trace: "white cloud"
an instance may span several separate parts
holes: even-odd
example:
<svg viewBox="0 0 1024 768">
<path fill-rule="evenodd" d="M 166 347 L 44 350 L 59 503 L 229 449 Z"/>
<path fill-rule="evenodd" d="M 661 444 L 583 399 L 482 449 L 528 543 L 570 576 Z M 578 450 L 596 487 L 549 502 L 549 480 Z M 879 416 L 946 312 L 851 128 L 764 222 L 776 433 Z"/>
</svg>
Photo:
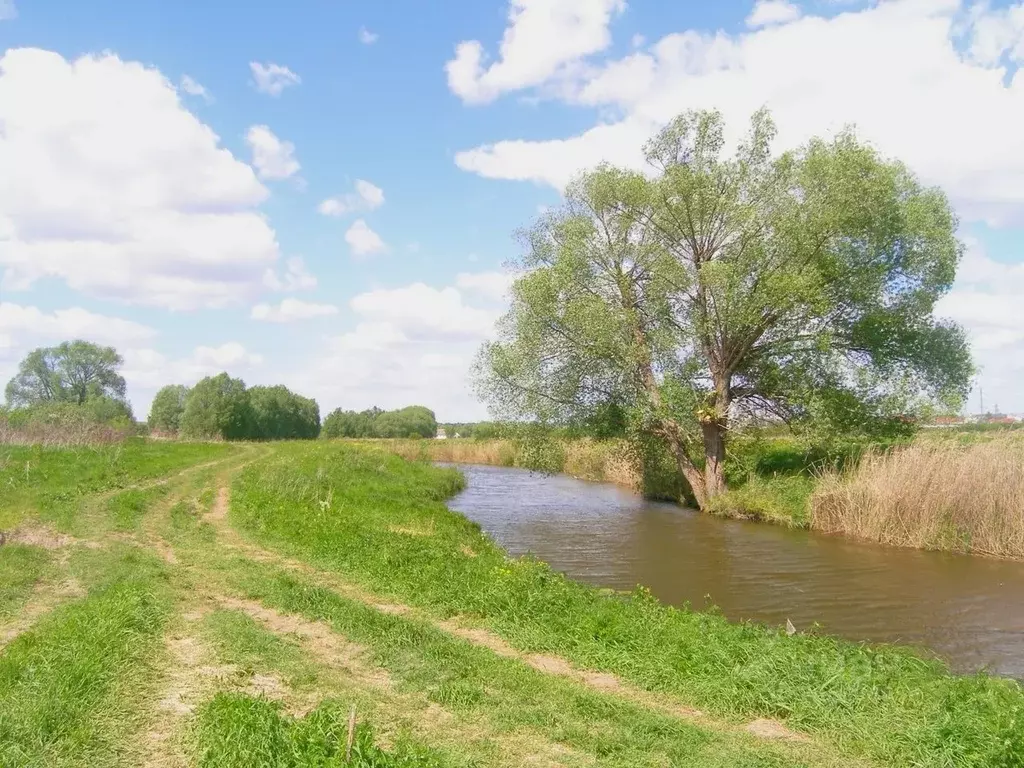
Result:
<svg viewBox="0 0 1024 768">
<path fill-rule="evenodd" d="M 510 0 L 508 23 L 501 42 L 499 60 L 484 68 L 485 54 L 483 46 L 479 41 L 464 41 L 458 44 L 455 57 L 445 65 L 450 91 L 469 103 L 487 103 L 503 93 L 538 85 L 563 72 L 564 68 L 585 56 L 605 49 L 612 42 L 608 27 L 613 15 L 626 9 L 624 0 Z"/>
<path fill-rule="evenodd" d="M 26 306 L 3 301 L 0 305 L 0 356 L 8 360 L 12 355 L 17 356 L 35 346 L 76 339 L 83 339 L 98 344 L 115 346 L 132 345 L 150 341 L 158 334 L 155 329 L 130 320 L 97 314 L 78 307 L 58 310 L 48 313 L 33 306 Z"/>
<path fill-rule="evenodd" d="M 264 272 L 263 285 L 273 291 L 289 291 L 312 290 L 317 286 L 318 282 L 316 277 L 308 271 L 302 258 L 297 256 L 287 259 L 283 276 L 279 276 L 275 270 L 269 268 Z"/>
<path fill-rule="evenodd" d="M 973 27 L 973 35 L 970 48 L 971 55 L 980 63 L 989 66 L 999 65 L 1004 58 L 1013 63 L 1024 63 L 1024 3 L 993 11 L 986 3 L 979 3 L 971 8 Z"/>
<path fill-rule="evenodd" d="M 212 96 L 204 86 L 185 73 L 181 78 L 179 88 L 187 94 L 203 98 L 208 104 L 213 102 Z"/>
<path fill-rule="evenodd" d="M 289 178 L 298 172 L 301 166 L 294 156 L 295 146 L 290 142 L 281 140 L 265 125 L 255 125 L 250 128 L 246 135 L 246 141 L 252 152 L 252 162 L 262 179 L 275 180 Z"/>
<path fill-rule="evenodd" d="M 250 315 L 252 319 L 271 322 L 284 323 L 334 315 L 338 314 L 338 309 L 335 305 L 311 303 L 291 298 L 286 298 L 278 305 L 274 305 L 263 303 L 255 305 L 252 309 Z"/>
<path fill-rule="evenodd" d="M 263 356 L 249 352 L 240 342 L 227 342 L 217 347 L 199 346 L 187 357 L 171 358 L 152 348 L 130 348 L 123 350 L 124 364 L 121 371 L 126 380 L 136 416 L 142 419 L 148 411 L 153 396 L 160 387 L 170 384 L 180 384 L 191 386 L 204 377 L 226 372 L 235 377 L 241 376 L 260 367 L 264 361 Z"/>
<path fill-rule="evenodd" d="M 256 86 L 259 91 L 275 97 L 280 95 L 285 88 L 299 84 L 302 80 L 299 76 L 286 67 L 270 62 L 264 64 L 257 62 L 250 62 L 250 68 Z"/>
<path fill-rule="evenodd" d="M 953 290 L 938 303 L 935 311 L 938 316 L 948 317 L 963 325 L 967 330 L 979 372 L 978 381 L 984 389 L 988 409 L 997 402 L 1004 411 L 1024 412 L 1024 397 L 1019 383 L 1024 375 L 1024 301 L 1024 263 L 1003 263 L 991 259 L 977 241 L 971 239 Z M 977 411 L 978 404 L 975 396 L 970 406 L 971 410 Z"/>
<path fill-rule="evenodd" d="M 828 135 L 853 122 L 860 136 L 887 154 L 901 158 L 927 181 L 944 187 L 965 219 L 999 224 L 1024 218 L 1024 69 L 1008 70 L 991 62 L 997 54 L 1016 57 L 1021 37 L 1012 35 L 982 44 L 992 18 L 999 24 L 1005 17 L 986 9 L 968 16 L 961 0 L 890 0 L 825 18 L 812 16 L 742 34 L 689 30 L 667 35 L 644 51 L 636 52 L 598 67 L 575 68 L 575 87 L 560 89 L 572 102 L 620 115 L 616 121 L 602 123 L 577 136 L 543 141 L 507 140 L 456 154 L 458 166 L 487 177 L 537 181 L 561 188 L 574 173 L 603 161 L 643 168 L 640 148 L 656 129 L 687 108 L 719 108 L 723 113 L 733 138 L 746 127 L 750 114 L 764 104 L 771 108 L 779 128 L 779 149 L 796 146 L 814 135 Z M 1006 14 L 1016 20 L 1022 6 L 1019 2 Z M 963 53 L 976 42 L 985 53 Z"/>
<path fill-rule="evenodd" d="M 348 229 L 345 234 L 345 240 L 350 247 L 352 254 L 358 257 L 371 255 L 386 252 L 387 246 L 377 233 L 372 230 L 363 219 L 357 219 Z"/>
<path fill-rule="evenodd" d="M 0 0 L 0 21 L 11 20 L 17 18 L 18 14 L 14 0 Z"/>
<path fill-rule="evenodd" d="M 452 339 L 481 338 L 491 329 L 498 315 L 495 311 L 468 306 L 459 288 L 451 287 L 437 289 L 422 283 L 417 283 L 400 288 L 377 290 L 359 294 L 351 300 L 350 305 L 354 313 L 369 322 L 386 323 L 398 329 L 408 338 Z M 463 283 L 471 276 L 463 275 Z"/>
<path fill-rule="evenodd" d="M 364 27 L 361 27 L 358 34 L 360 42 L 366 45 L 371 45 L 379 39 L 379 34 L 370 31 Z"/>
<path fill-rule="evenodd" d="M 503 302 L 507 297 L 511 287 L 518 275 L 512 273 L 496 272 L 468 273 L 459 273 L 456 277 L 456 287 L 467 294 L 481 297 L 498 302 Z"/>
<path fill-rule="evenodd" d="M 11 49 L 0 58 L 0 224 L 0 258 L 4 291 L 25 289 L 44 277 L 63 279 L 72 289 L 100 296 L 176 309 L 227 305 L 258 291 L 264 271 L 278 260 L 278 247 L 273 229 L 255 209 L 268 194 L 251 169 L 221 146 L 215 133 L 182 106 L 177 90 L 159 71 L 107 54 L 67 61 L 58 54 L 35 49 Z"/>
<path fill-rule="evenodd" d="M 469 420 L 485 418 L 486 410 L 471 392 L 468 374 L 480 343 L 494 334 L 494 325 L 504 308 L 504 302 L 497 300 L 497 273 L 463 274 L 458 277 L 456 286 L 438 288 L 419 283 L 392 289 L 375 290 L 355 296 L 349 306 L 359 321 L 352 331 L 326 339 L 321 352 L 306 368 L 295 372 L 290 383 L 316 396 L 325 414 L 336 406 L 359 409 L 377 405 L 386 409 L 421 403 L 435 410 L 441 420 Z"/>
<path fill-rule="evenodd" d="M 385 201 L 384 194 L 381 188 L 366 180 L 358 179 L 355 183 L 355 191 L 323 200 L 316 209 L 323 215 L 339 217 L 355 211 L 371 211 L 381 206 Z"/>
<path fill-rule="evenodd" d="M 800 17 L 801 11 L 799 7 L 786 0 L 758 0 L 746 20 L 747 26 L 753 28 L 791 22 Z"/>
</svg>

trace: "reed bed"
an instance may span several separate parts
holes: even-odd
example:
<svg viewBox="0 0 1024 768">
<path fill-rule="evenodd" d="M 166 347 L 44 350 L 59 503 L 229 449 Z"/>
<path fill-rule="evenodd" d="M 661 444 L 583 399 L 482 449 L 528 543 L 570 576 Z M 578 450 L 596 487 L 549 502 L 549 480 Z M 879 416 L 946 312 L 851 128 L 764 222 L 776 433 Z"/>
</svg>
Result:
<svg viewBox="0 0 1024 768">
<path fill-rule="evenodd" d="M 845 473 L 828 473 L 822 476 L 812 498 L 811 528 L 897 546 L 967 552 L 1009 558 L 1024 558 L 1024 439 L 1016 435 L 1004 435 L 989 440 L 966 443 L 954 440 L 920 440 L 903 449 L 866 454 L 855 468 Z"/>
<path fill-rule="evenodd" d="M 635 490 L 641 490 L 642 479 L 624 441 L 580 438 L 578 439 L 549 441 L 539 446 L 508 439 L 388 440 L 359 441 L 369 445 L 375 445 L 408 460 L 518 467 L 564 473 L 580 479 L 613 483 Z"/>
</svg>

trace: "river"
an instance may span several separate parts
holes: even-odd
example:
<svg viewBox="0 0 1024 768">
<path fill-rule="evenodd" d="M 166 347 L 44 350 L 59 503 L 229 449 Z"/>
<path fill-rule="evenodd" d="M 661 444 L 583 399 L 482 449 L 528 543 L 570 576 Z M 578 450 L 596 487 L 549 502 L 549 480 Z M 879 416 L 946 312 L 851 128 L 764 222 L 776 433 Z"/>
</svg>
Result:
<svg viewBox="0 0 1024 768">
<path fill-rule="evenodd" d="M 960 672 L 986 669 L 995 674 L 1024 678 L 1024 563 L 942 553 L 889 548 L 764 524 L 719 519 L 670 504 L 651 502 L 615 486 L 508 468 L 462 465 L 469 486 L 449 506 L 477 522 L 512 555 L 531 553 L 572 578 L 599 586 L 628 590 L 641 583 L 664 603 L 702 607 L 713 603 L 732 620 L 747 619 L 779 627 L 789 619 L 800 630 L 819 624 L 822 631 L 854 640 L 907 643 L 934 650 Z"/>
</svg>

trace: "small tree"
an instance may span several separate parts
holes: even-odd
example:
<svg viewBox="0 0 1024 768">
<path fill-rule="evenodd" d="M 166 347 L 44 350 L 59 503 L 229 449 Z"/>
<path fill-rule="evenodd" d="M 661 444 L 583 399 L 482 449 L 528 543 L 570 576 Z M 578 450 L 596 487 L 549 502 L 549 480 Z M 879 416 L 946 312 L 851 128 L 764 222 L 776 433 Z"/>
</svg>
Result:
<svg viewBox="0 0 1024 768">
<path fill-rule="evenodd" d="M 159 390 L 155 396 L 149 413 L 148 422 L 151 429 L 164 432 L 177 433 L 181 427 L 181 422 L 187 403 L 190 392 L 188 387 L 181 385 L 167 385 Z"/>
<path fill-rule="evenodd" d="M 500 324 L 498 341 L 484 345 L 477 370 L 478 390 L 502 416 L 546 423 L 579 424 L 600 417 L 602 409 L 620 409 L 637 444 L 653 441 L 670 455 L 702 508 L 725 487 L 723 465 L 731 420 L 739 411 L 831 424 L 840 429 L 893 425 L 931 399 L 957 404 L 965 397 L 972 368 L 966 339 L 960 327 L 933 318 L 934 302 L 950 288 L 962 250 L 956 236 L 956 220 L 942 192 L 922 187 L 905 165 L 884 159 L 846 131 L 832 141 L 814 140 L 797 151 L 771 154 L 775 128 L 767 112 L 760 111 L 733 158 L 723 160 L 724 128 L 718 112 L 686 113 L 667 126 L 645 147 L 654 177 L 603 166 L 570 184 L 562 210 L 543 217 L 525 236 L 524 275 L 513 287 L 511 308 Z"/>
<path fill-rule="evenodd" d="M 125 379 L 117 372 L 124 361 L 114 348 L 101 346 L 82 340 L 63 342 L 56 347 L 38 348 L 29 353 L 19 366 L 18 374 L 7 384 L 5 393 L 8 404 L 17 407 L 28 406 L 48 402 L 67 402 L 81 405 L 90 400 L 105 398 L 124 402 L 126 389 Z"/>
<path fill-rule="evenodd" d="M 242 379 L 232 379 L 226 372 L 216 376 L 204 378 L 193 387 L 182 415 L 180 426 L 183 436 L 195 439 L 222 439 L 229 440 L 246 439 L 253 434 L 253 414 L 248 392 Z"/>
<path fill-rule="evenodd" d="M 377 418 L 374 427 L 375 436 L 385 438 L 434 437 L 437 432 L 437 424 L 434 412 L 423 406 L 409 406 L 398 410 L 385 412 Z"/>
</svg>

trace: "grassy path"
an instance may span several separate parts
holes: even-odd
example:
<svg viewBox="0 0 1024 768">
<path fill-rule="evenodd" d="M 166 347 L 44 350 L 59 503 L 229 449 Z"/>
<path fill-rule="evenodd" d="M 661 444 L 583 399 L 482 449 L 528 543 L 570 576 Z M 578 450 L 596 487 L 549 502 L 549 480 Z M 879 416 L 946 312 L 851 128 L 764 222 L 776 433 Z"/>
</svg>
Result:
<svg viewBox="0 0 1024 768">
<path fill-rule="evenodd" d="M 710 697 L 705 681 L 663 663 L 664 646 L 643 647 L 655 637 L 686 654 L 688 638 L 664 634 L 681 617 L 642 597 L 624 601 L 560 579 L 527 561 L 509 560 L 470 524 L 442 506 L 458 477 L 370 452 L 319 445 L 237 446 L 214 458 L 197 450 L 185 468 L 162 455 L 163 474 L 148 467 L 77 500 L 74 512 L 22 514 L 18 529 L 37 538 L 0 548 L 0 573 L 23 574 L 0 592 L 0 692 L 0 766 L 296 766 L 693 766 L 697 768 L 882 765 L 1019 766 L 1012 730 L 999 730 L 1003 721 L 963 720 L 965 708 L 984 716 L 996 706 L 1010 719 L 1021 700 L 1019 688 L 934 675 L 918 678 L 917 704 L 928 714 L 938 694 L 949 704 L 949 687 L 965 698 L 947 707 L 943 743 L 921 741 L 918 722 L 884 720 L 902 714 L 886 688 L 876 688 L 873 702 L 846 699 L 871 672 L 847 667 L 845 680 L 818 680 L 806 695 L 885 731 L 872 743 L 800 717 L 800 708 L 764 707 L 748 669 L 731 661 L 748 702 Z M 821 675 L 823 639 L 777 638 L 742 629 L 747 654 L 767 655 L 784 687 L 788 671 L 775 646 L 796 650 Z M 696 614 L 708 653 L 733 654 L 736 628 Z M 554 593 L 566 615 L 556 622 L 545 605 Z M 993 760 L 992 733 L 1004 736 L 1003 761 Z M 895 674 L 881 667 L 869 679 L 879 686 Z M 904 656 L 882 654 L 871 663 L 901 664 Z M 348 732 L 353 706 L 357 727 Z"/>
</svg>

